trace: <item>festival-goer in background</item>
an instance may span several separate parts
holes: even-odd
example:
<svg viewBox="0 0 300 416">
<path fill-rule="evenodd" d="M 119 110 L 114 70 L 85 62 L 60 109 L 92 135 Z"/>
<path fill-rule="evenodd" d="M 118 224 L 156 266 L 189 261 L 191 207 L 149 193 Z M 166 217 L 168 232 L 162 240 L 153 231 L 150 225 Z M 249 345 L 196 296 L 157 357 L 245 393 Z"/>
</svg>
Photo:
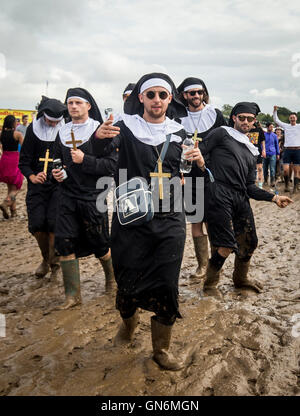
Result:
<svg viewBox="0 0 300 416">
<path fill-rule="evenodd" d="M 54 234 L 57 202 L 59 198 L 58 191 L 58 183 L 51 182 L 51 176 L 54 148 L 54 144 L 58 131 L 64 124 L 63 115 L 67 112 L 67 107 L 58 100 L 43 96 L 40 104 L 38 110 L 37 118 L 31 123 L 27 129 L 24 141 L 21 149 L 19 167 L 28 182 L 28 188 L 26 198 L 26 202 L 28 217 L 28 228 L 30 233 L 36 238 L 43 258 L 42 262 L 34 273 L 39 278 L 43 277 L 51 270 L 51 278 L 56 277 L 59 267 L 59 262 L 54 250 Z"/>
<path fill-rule="evenodd" d="M 22 133 L 23 137 L 25 137 L 26 131 L 29 124 L 28 119 L 28 115 L 23 115 L 22 118 L 22 124 L 19 124 L 16 129 L 16 131 L 18 131 Z"/>
<path fill-rule="evenodd" d="M 292 162 L 293 163 L 294 183 L 293 192 L 296 193 L 300 180 L 300 124 L 297 124 L 297 114 L 292 112 L 289 116 L 289 120 L 290 124 L 282 122 L 279 119 L 277 113 L 278 106 L 274 106 L 273 118 L 275 123 L 280 127 L 284 129 L 285 140 L 284 144 L 283 163 L 284 174 L 285 188 L 285 192 L 289 192 L 289 168 Z"/>
<path fill-rule="evenodd" d="M 178 91 L 181 99 L 187 110 L 187 116 L 180 119 L 185 130 L 189 135 L 194 135 L 197 130 L 197 139 L 201 141 L 215 128 L 227 124 L 221 111 L 209 104 L 209 94 L 206 86 L 202 79 L 192 77 L 187 77 L 178 87 Z M 196 271 L 190 276 L 199 279 L 205 276 L 206 268 L 208 260 L 208 235 L 204 233 L 203 226 L 205 222 L 205 214 L 202 222 L 193 222 L 191 226 L 195 252 L 198 264 Z M 190 173 L 184 175 L 192 177 L 192 204 L 196 205 L 196 178 L 203 175 L 199 170 L 196 163 L 194 162 Z M 204 177 L 206 181 L 209 180 L 207 174 Z M 189 213 L 191 218 L 193 213 Z M 209 160 L 207 164 L 209 168 Z"/>
<path fill-rule="evenodd" d="M 280 153 L 280 157 L 279 160 L 276 161 L 276 171 L 275 178 L 276 180 L 280 178 L 279 182 L 283 183 L 284 182 L 283 169 L 282 162 L 282 158 L 284 146 L 284 133 L 282 128 L 278 127 L 275 129 L 275 133 L 277 136 Z"/>
<path fill-rule="evenodd" d="M 100 141 L 95 138 L 95 133 L 102 121 L 101 114 L 95 101 L 88 91 L 82 88 L 72 88 L 67 91 L 66 102 L 71 120 L 60 129 L 55 142 L 54 159 L 60 158 L 66 171 L 57 168 L 52 170 L 53 176 L 60 184 L 59 188 L 60 195 L 58 203 L 55 231 L 55 247 L 60 256 L 60 262 L 64 283 L 66 300 L 60 309 L 67 309 L 81 303 L 79 257 L 87 256 L 93 254 L 99 259 L 105 274 L 106 291 L 113 291 L 114 275 L 110 251 L 109 240 L 108 213 L 99 211 L 96 206 L 97 197 L 104 191 L 97 189 L 97 181 L 103 176 L 112 176 L 115 170 L 117 154 L 105 154 L 105 147 L 110 141 Z"/>
<path fill-rule="evenodd" d="M 269 170 L 270 168 L 270 186 L 273 187 L 275 186 L 276 162 L 280 157 L 280 153 L 277 135 L 273 131 L 274 127 L 272 123 L 266 123 L 267 131 L 268 132 L 264 132 L 265 138 L 265 149 L 266 155 L 264 158 L 263 163 L 264 181 L 265 186 L 268 184 Z"/>
<path fill-rule="evenodd" d="M 199 146 L 203 156 L 209 155 L 210 165 L 215 181 L 208 183 L 206 188 L 205 199 L 209 235 L 213 253 L 209 261 L 206 273 L 206 277 L 203 288 L 207 292 L 216 293 L 221 269 L 226 259 L 232 251 L 236 253 L 233 276 L 233 280 L 235 288 L 249 288 L 260 293 L 262 289 L 262 284 L 249 278 L 248 273 L 251 257 L 258 244 L 253 213 L 250 205 L 249 198 L 274 202 L 280 207 L 284 207 L 293 201 L 288 197 L 276 195 L 259 188 L 255 185 L 256 173 L 256 161 L 259 153 L 257 149 L 249 140 L 247 134 L 253 126 L 257 115 L 260 110 L 256 103 L 242 102 L 234 106 L 231 113 L 229 123 L 230 127 L 224 126 L 213 130 Z"/>
<path fill-rule="evenodd" d="M 129 83 L 125 88 L 122 95 L 123 102 L 124 104 L 130 95 L 136 84 L 134 83 Z M 119 113 L 117 113 L 113 114 L 113 124 L 115 124 L 123 119 L 123 112 Z"/>
<path fill-rule="evenodd" d="M 0 206 L 2 212 L 5 219 L 9 219 L 9 209 L 12 217 L 17 216 L 16 200 L 16 196 L 19 190 L 21 189 L 23 181 L 23 176 L 18 167 L 19 159 L 18 145 L 23 143 L 23 136 L 20 132 L 16 131 L 16 119 L 12 114 L 5 117 L 0 138 L 3 152 L 0 161 L 0 182 L 3 182 L 7 184 L 8 192 L 6 197 Z"/>
<path fill-rule="evenodd" d="M 139 320 L 138 315 L 138 307 L 155 313 L 151 318 L 151 330 L 154 360 L 162 367 L 169 370 L 179 370 L 185 363 L 168 352 L 173 324 L 180 316 L 178 302 L 178 282 L 186 234 L 185 216 L 183 206 L 179 213 L 174 209 L 179 198 L 182 205 L 182 198 L 175 194 L 174 187 L 160 195 L 159 206 L 152 220 L 130 227 L 120 224 L 117 213 L 113 214 L 111 238 L 112 256 L 118 289 L 116 303 L 123 321 L 114 341 L 115 345 L 130 343 Z M 119 185 L 118 169 L 127 169 L 127 178 L 143 177 L 149 185 L 151 177 L 159 166 L 163 172 L 174 180 L 181 189 L 180 161 L 182 150 L 181 144 L 186 135 L 183 126 L 168 117 L 177 118 L 187 115 L 185 108 L 179 100 L 177 90 L 169 76 L 159 73 L 143 75 L 136 85 L 130 96 L 125 103 L 123 120 L 113 127 L 110 120 L 102 124 L 96 135 L 101 139 L 118 135 L 112 142 L 112 148 L 119 148 L 119 156 L 115 178 L 116 184 Z M 188 157 L 195 161 L 200 154 L 199 149 L 192 149 Z M 163 211 L 163 198 L 169 198 L 170 205 Z M 167 134 L 170 139 L 166 152 L 162 153 L 167 143 Z"/>
<path fill-rule="evenodd" d="M 248 134 L 247 134 L 249 138 L 251 143 L 256 147 L 259 152 L 257 159 L 256 167 L 257 171 L 257 177 L 258 187 L 261 188 L 263 187 L 263 159 L 266 155 L 265 148 L 265 135 L 260 123 L 258 121 L 254 123 L 254 127 L 250 130 Z"/>
</svg>

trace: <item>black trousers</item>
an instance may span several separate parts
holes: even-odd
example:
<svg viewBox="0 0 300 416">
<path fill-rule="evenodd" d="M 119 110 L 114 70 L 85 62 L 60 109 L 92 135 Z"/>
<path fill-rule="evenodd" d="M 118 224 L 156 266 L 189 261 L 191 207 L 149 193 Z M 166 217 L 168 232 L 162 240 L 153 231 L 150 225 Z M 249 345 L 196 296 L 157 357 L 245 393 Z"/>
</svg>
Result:
<svg viewBox="0 0 300 416">
<path fill-rule="evenodd" d="M 208 232 L 211 244 L 216 247 L 225 247 L 232 248 L 239 258 L 245 261 L 250 258 L 257 246 L 258 242 L 253 214 L 248 197 L 244 194 L 233 189 L 216 182 L 207 185 L 205 196 L 206 212 L 208 227 Z"/>
</svg>

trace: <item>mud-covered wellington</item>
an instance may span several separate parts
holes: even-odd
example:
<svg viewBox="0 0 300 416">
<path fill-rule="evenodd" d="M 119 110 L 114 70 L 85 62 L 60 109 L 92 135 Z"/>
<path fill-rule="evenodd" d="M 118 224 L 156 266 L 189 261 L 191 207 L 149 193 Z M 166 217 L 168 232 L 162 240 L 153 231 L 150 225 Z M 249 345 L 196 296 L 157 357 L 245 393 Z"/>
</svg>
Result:
<svg viewBox="0 0 300 416">
<path fill-rule="evenodd" d="M 250 279 L 247 277 L 250 263 L 250 259 L 248 262 L 245 262 L 241 261 L 236 255 L 235 259 L 233 276 L 233 280 L 235 288 L 240 288 L 251 289 L 257 292 L 257 293 L 261 293 L 263 288 L 263 285 L 259 282 L 253 279 Z"/>
<path fill-rule="evenodd" d="M 172 329 L 172 325 L 168 326 L 160 323 L 155 319 L 154 315 L 151 319 L 151 329 L 153 352 L 153 359 L 158 365 L 164 369 L 168 370 L 175 371 L 182 369 L 185 365 L 184 361 L 178 358 L 175 358 L 173 354 L 168 351 L 170 344 Z"/>
<path fill-rule="evenodd" d="M 125 319 L 123 317 L 123 321 L 120 326 L 117 334 L 115 338 L 114 337 L 113 345 L 116 346 L 122 345 L 130 343 L 133 339 L 133 336 L 136 328 L 139 322 L 139 313 L 137 309 L 136 311 L 132 317 Z"/>
<path fill-rule="evenodd" d="M 42 263 L 39 265 L 35 272 L 35 276 L 38 278 L 42 278 L 43 277 L 48 273 L 49 269 L 49 263 L 48 265 L 49 257 L 49 242 L 48 233 L 42 232 L 36 232 L 34 235 L 38 243 L 43 259 Z"/>
<path fill-rule="evenodd" d="M 3 215 L 4 218 L 7 219 L 9 218 L 9 213 L 8 209 L 11 205 L 11 201 L 7 199 L 4 199 L 1 205 L 0 206 L 0 210 L 2 211 Z"/>
<path fill-rule="evenodd" d="M 204 236 L 193 237 L 194 246 L 195 250 L 196 257 L 198 262 L 198 266 L 195 273 L 194 273 L 190 276 L 191 278 L 200 279 L 204 277 L 206 272 L 206 268 L 208 263 L 208 239 L 207 235 L 202 235 Z"/>
<path fill-rule="evenodd" d="M 104 271 L 105 275 L 105 291 L 107 292 L 111 292 L 115 290 L 117 286 L 116 283 L 115 278 L 112 261 L 112 260 L 111 256 L 108 260 L 99 259 Z"/>
<path fill-rule="evenodd" d="M 65 303 L 58 309 L 68 309 L 74 306 L 81 304 L 80 280 L 79 262 L 78 259 L 73 259 L 71 260 L 65 260 L 60 262 L 63 276 L 64 287 L 65 291 L 66 299 Z"/>
<path fill-rule="evenodd" d="M 222 270 L 217 270 L 216 268 L 211 265 L 210 261 L 209 261 L 207 266 L 206 273 L 206 277 L 204 282 L 203 289 L 205 291 L 209 289 L 216 288 L 220 278 L 220 271 Z"/>
</svg>

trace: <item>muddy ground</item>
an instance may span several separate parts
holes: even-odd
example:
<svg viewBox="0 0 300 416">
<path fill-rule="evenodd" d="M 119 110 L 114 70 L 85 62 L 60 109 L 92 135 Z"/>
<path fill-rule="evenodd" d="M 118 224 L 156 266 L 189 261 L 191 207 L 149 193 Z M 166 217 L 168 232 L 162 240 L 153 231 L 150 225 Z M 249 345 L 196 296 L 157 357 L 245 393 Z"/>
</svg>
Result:
<svg viewBox="0 0 300 416">
<path fill-rule="evenodd" d="M 105 294 L 103 272 L 97 260 L 91 256 L 80 260 L 83 305 L 67 311 L 55 311 L 56 307 L 65 300 L 61 273 L 56 281 L 51 281 L 48 276 L 39 280 L 35 278 L 34 271 L 40 262 L 40 254 L 35 240 L 28 232 L 25 204 L 26 180 L 18 197 L 18 217 L 7 220 L 0 218 L 0 313 L 6 316 L 6 337 L 0 337 L 0 395 L 22 396 L 27 395 L 96 395 L 100 396 L 129 395 L 238 396 L 271 395 L 300 396 L 300 276 L 299 269 L 300 215 L 300 194 L 294 197 L 295 204 L 281 210 L 272 203 L 252 201 L 259 240 L 259 245 L 252 259 L 250 275 L 260 280 L 264 285 L 264 292 L 258 295 L 250 291 L 235 290 L 232 283 L 233 255 L 226 261 L 220 283 L 222 298 L 204 297 L 201 291 L 203 282 L 196 283 L 189 277 L 196 267 L 189 225 L 184 259 L 180 279 L 180 307 L 183 319 L 176 322 L 173 333 L 172 351 L 179 355 L 189 351 L 187 367 L 179 372 L 162 371 L 151 359 L 150 312 L 141 312 L 141 321 L 132 344 L 127 347 L 113 347 L 112 340 L 121 321 L 114 305 L 114 296 Z M 0 201 L 5 196 L 6 186 L 0 183 Z M 284 186 L 278 185 L 280 192 Z"/>
</svg>

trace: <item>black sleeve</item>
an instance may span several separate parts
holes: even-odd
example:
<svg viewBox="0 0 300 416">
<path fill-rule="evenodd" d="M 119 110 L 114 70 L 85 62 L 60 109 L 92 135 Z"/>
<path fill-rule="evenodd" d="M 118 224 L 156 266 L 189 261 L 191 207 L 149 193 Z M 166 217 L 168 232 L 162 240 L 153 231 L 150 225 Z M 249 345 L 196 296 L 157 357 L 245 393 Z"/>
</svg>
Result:
<svg viewBox="0 0 300 416">
<path fill-rule="evenodd" d="M 249 171 L 246 184 L 247 188 L 247 193 L 250 199 L 251 198 L 257 200 L 267 201 L 271 201 L 274 196 L 274 194 L 259 188 L 255 185 L 256 173 L 256 162 L 255 162 Z"/>
<path fill-rule="evenodd" d="M 35 139 L 33 135 L 32 124 L 27 128 L 27 129 L 23 143 L 21 147 L 19 164 L 19 168 L 23 175 L 29 180 L 29 176 L 35 173 L 33 171 L 32 168 L 32 163 L 35 152 Z"/>
<path fill-rule="evenodd" d="M 85 154 L 82 165 L 82 171 L 87 174 L 103 176 L 112 176 L 114 173 L 116 168 L 118 156 L 118 151 L 114 150 L 107 156 L 97 157 L 97 156 Z"/>
<path fill-rule="evenodd" d="M 225 130 L 220 127 L 211 131 L 205 138 L 202 142 L 199 142 L 199 148 L 203 156 L 207 155 L 208 154 L 212 151 L 214 147 L 218 146 L 223 139 L 224 136 Z"/>
</svg>

